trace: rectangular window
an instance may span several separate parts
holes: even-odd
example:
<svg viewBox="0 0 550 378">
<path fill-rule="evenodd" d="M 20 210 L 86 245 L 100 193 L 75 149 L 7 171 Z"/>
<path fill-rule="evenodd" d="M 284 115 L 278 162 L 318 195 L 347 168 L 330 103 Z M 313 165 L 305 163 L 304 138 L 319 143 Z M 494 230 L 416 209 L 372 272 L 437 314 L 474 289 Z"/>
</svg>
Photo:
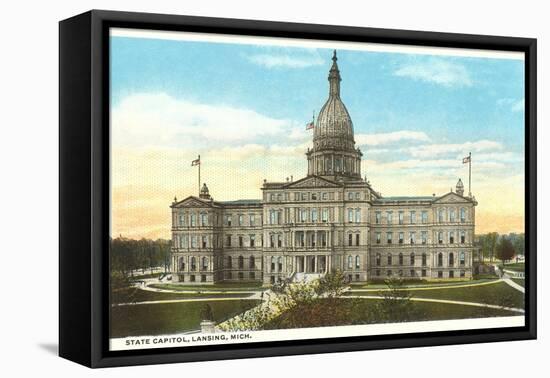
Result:
<svg viewBox="0 0 550 378">
<path fill-rule="evenodd" d="M 255 216 L 254 214 L 250 214 L 249 218 L 250 226 L 254 226 L 255 224 Z"/>
<path fill-rule="evenodd" d="M 193 248 L 197 248 L 197 238 L 196 236 L 192 236 L 191 239 L 191 247 Z"/>
<path fill-rule="evenodd" d="M 181 227 L 185 226 L 185 216 L 183 214 L 179 214 L 178 221 L 178 225 Z"/>
<path fill-rule="evenodd" d="M 355 209 L 355 221 L 356 223 L 360 223 L 361 221 L 361 209 Z"/>
<path fill-rule="evenodd" d="M 393 233 L 391 232 L 387 232 L 387 243 L 390 244 L 392 243 L 392 239 Z"/>
<path fill-rule="evenodd" d="M 348 209 L 348 222 L 351 223 L 353 222 L 353 215 L 354 217 L 353 209 Z"/>
<path fill-rule="evenodd" d="M 426 277 L 427 276 L 427 272 L 424 268 L 421 273 L 422 277 Z"/>
<path fill-rule="evenodd" d="M 443 232 L 439 231 L 441 232 L 438 232 L 438 244 L 443 244 Z"/>
<path fill-rule="evenodd" d="M 411 224 L 415 224 L 416 222 L 416 213 L 415 211 L 411 211 L 410 214 L 410 222 Z"/>
<path fill-rule="evenodd" d="M 275 244 L 274 239 L 275 241 L 274 236 L 275 235 L 271 234 L 269 236 L 270 244 L 270 248 L 274 248 Z"/>
<path fill-rule="evenodd" d="M 353 235 L 350 233 L 348 236 L 348 246 L 352 246 L 353 240 Z"/>
<path fill-rule="evenodd" d="M 355 194 L 355 198 L 356 200 L 360 200 L 360 192 L 356 192 Z"/>
<path fill-rule="evenodd" d="M 280 249 L 282 246 L 282 236 L 279 234 L 277 234 L 277 245 Z"/>
<path fill-rule="evenodd" d="M 393 222 L 393 214 L 390 210 L 388 213 L 387 211 L 387 224 L 392 224 Z"/>
<path fill-rule="evenodd" d="M 422 223 L 424 224 L 428 223 L 428 212 L 426 211 L 422 211 L 421 213 Z"/>
<path fill-rule="evenodd" d="M 463 208 L 461 208 L 460 211 L 460 221 L 461 223 L 465 223 L 466 219 L 466 210 Z"/>
<path fill-rule="evenodd" d="M 207 238 L 206 236 L 202 236 L 202 248 L 207 248 Z"/>
<path fill-rule="evenodd" d="M 317 222 L 318 220 L 318 210 L 315 208 L 311 210 L 311 221 L 313 222 Z"/>
<path fill-rule="evenodd" d="M 239 247 L 243 247 L 243 237 L 241 236 L 238 237 Z"/>
<path fill-rule="evenodd" d="M 404 232 L 399 232 L 398 236 L 398 240 L 399 244 L 403 244 L 404 240 Z"/>
<path fill-rule="evenodd" d="M 353 194 L 354 193 L 350 192 L 348 194 L 348 200 L 353 200 Z"/>
<path fill-rule="evenodd" d="M 415 244 L 415 240 L 416 234 L 415 232 L 410 232 L 409 234 L 410 244 Z"/>
<path fill-rule="evenodd" d="M 398 222 L 401 226 L 404 222 L 404 213 L 403 211 L 399 211 L 398 216 Z"/>
<path fill-rule="evenodd" d="M 328 216 L 329 212 L 327 208 L 324 208 L 322 211 L 322 222 L 328 222 Z"/>
<path fill-rule="evenodd" d="M 463 231 L 461 231 L 460 236 L 460 243 L 463 244 L 465 243 L 465 232 Z"/>
<path fill-rule="evenodd" d="M 380 232 L 376 232 L 376 244 L 380 244 L 381 242 L 381 234 Z"/>
<path fill-rule="evenodd" d="M 226 215 L 225 218 L 225 224 L 230 227 L 232 224 L 232 220 L 231 215 Z"/>
<path fill-rule="evenodd" d="M 249 236 L 250 238 L 250 247 L 255 247 L 255 235 L 251 235 Z"/>
<path fill-rule="evenodd" d="M 455 232 L 451 231 L 449 233 L 449 244 L 454 244 L 454 233 Z"/>
<path fill-rule="evenodd" d="M 317 193 L 311 193 L 311 200 L 317 200 Z"/>
<path fill-rule="evenodd" d="M 450 222 L 455 222 L 455 209 L 451 209 L 449 213 L 449 218 Z"/>
<path fill-rule="evenodd" d="M 208 215 L 205 213 L 201 213 L 201 226 L 208 226 Z"/>
<path fill-rule="evenodd" d="M 375 211 L 375 222 L 376 224 L 380 224 L 381 222 L 381 212 L 377 211 L 376 213 Z"/>
<path fill-rule="evenodd" d="M 422 230 L 421 235 L 422 244 L 427 244 L 427 231 L 423 231 Z"/>
<path fill-rule="evenodd" d="M 192 227 L 195 227 L 196 225 L 196 216 L 195 214 L 191 214 L 190 217 L 190 222 Z"/>
<path fill-rule="evenodd" d="M 439 223 L 443 223 L 444 221 L 444 210 L 442 209 L 441 208 L 438 212 L 438 219 Z"/>
<path fill-rule="evenodd" d="M 226 243 L 227 247 L 231 247 L 231 236 L 227 236 L 226 239 Z"/>
<path fill-rule="evenodd" d="M 360 234 L 356 234 L 356 246 L 359 246 L 360 244 Z"/>
</svg>

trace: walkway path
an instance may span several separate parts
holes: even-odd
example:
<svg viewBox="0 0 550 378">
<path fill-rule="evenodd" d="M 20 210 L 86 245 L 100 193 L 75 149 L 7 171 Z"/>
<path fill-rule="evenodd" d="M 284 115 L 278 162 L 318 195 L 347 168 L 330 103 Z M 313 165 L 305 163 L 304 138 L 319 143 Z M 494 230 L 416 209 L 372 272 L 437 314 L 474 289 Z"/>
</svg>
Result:
<svg viewBox="0 0 550 378">
<path fill-rule="evenodd" d="M 422 286 L 407 286 L 402 288 L 405 290 L 415 290 L 413 291 L 422 290 L 450 289 L 458 288 L 471 287 L 489 285 L 495 284 L 504 280 L 501 279 L 495 279 L 490 281 L 475 283 L 455 285 L 444 285 Z M 373 288 L 357 289 L 351 288 L 350 291 L 353 292 L 371 292 L 388 291 L 393 290 L 384 286 L 380 288 Z"/>
<path fill-rule="evenodd" d="M 513 281 L 510 277 L 505 274 L 503 279 L 501 280 L 503 281 L 513 288 L 521 292 L 521 293 L 525 293 L 525 288 Z"/>
<path fill-rule="evenodd" d="M 130 306 L 152 304 L 158 304 L 177 303 L 194 302 L 209 301 L 207 302 L 214 301 L 224 301 L 247 300 L 251 300 L 253 299 L 260 300 L 259 295 L 257 299 L 251 296 L 250 297 L 240 298 L 214 298 L 210 297 L 198 298 L 179 299 L 159 300 L 145 301 L 135 302 L 119 303 L 111 305 L 114 307 L 123 306 Z"/>
</svg>

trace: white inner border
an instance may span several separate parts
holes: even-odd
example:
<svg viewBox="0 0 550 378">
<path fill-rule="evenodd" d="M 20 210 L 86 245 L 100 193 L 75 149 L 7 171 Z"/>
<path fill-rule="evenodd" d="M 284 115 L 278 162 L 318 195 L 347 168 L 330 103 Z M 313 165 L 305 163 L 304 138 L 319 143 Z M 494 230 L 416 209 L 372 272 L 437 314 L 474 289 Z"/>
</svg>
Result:
<svg viewBox="0 0 550 378">
<path fill-rule="evenodd" d="M 118 338 L 110 338 L 110 351 L 149 349 L 227 344 L 258 342 L 283 341 L 305 339 L 314 339 L 361 336 L 407 334 L 411 333 L 459 330 L 468 330 L 509 327 L 521 327 L 525 325 L 525 316 L 510 316 L 503 317 L 431 321 L 359 325 L 275 330 L 243 332 L 228 332 L 180 334 Z"/>
<path fill-rule="evenodd" d="M 182 334 L 119 338 L 110 338 L 110 351 L 205 345 L 308 339 L 391 334 L 399 334 L 456 330 L 465 330 L 525 326 L 525 316 L 508 317 L 397 323 L 298 329 L 228 333 L 217 333 L 212 335 L 227 335 L 228 341 L 193 341 L 194 336 L 206 336 L 207 334 L 186 335 Z M 123 28 L 110 28 L 110 37 L 126 37 L 135 38 L 236 44 L 312 48 L 343 49 L 347 50 L 445 56 L 491 58 L 517 60 L 524 61 L 526 55 L 522 52 L 419 46 L 357 42 L 310 40 L 290 38 L 261 37 L 221 34 L 181 32 Z M 251 339 L 231 339 L 231 334 L 249 334 Z M 178 342 L 162 342 L 163 339 L 173 339 L 179 337 L 186 340 Z M 143 343 L 128 345 L 127 342 L 141 340 Z"/>
<path fill-rule="evenodd" d="M 118 28 L 110 28 L 110 37 L 122 37 L 184 41 L 220 43 L 290 47 L 315 48 L 338 49 L 361 51 L 413 54 L 448 56 L 507 59 L 524 61 L 525 57 L 524 52 L 519 52 L 499 50 L 491 50 L 456 48 L 422 46 L 342 41 L 310 40 L 295 38 L 263 37 L 225 34 L 201 33 L 174 31 L 161 31 L 142 29 Z"/>
</svg>

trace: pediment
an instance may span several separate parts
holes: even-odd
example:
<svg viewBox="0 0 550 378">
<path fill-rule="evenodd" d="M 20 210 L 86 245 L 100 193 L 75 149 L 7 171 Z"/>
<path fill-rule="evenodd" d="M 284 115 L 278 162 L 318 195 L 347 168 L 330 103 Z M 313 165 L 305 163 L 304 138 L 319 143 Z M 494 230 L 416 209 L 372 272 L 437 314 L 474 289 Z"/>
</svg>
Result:
<svg viewBox="0 0 550 378">
<path fill-rule="evenodd" d="M 212 203 L 193 196 L 192 196 L 187 197 L 187 198 L 172 205 L 172 207 L 183 208 L 212 207 Z"/>
<path fill-rule="evenodd" d="M 434 203 L 471 203 L 472 201 L 468 198 L 459 195 L 453 192 L 449 192 L 441 197 L 434 201 Z"/>
<path fill-rule="evenodd" d="M 326 179 L 316 176 L 310 176 L 305 178 L 304 178 L 297 181 L 289 184 L 284 187 L 286 188 L 336 188 L 340 187 L 340 185 Z"/>
</svg>

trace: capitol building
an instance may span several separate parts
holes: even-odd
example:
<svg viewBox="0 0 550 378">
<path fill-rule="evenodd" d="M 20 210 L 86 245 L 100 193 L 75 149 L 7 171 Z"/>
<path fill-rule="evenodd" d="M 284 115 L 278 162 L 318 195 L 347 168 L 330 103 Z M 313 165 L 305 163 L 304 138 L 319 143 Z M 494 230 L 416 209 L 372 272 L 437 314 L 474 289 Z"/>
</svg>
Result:
<svg viewBox="0 0 550 378">
<path fill-rule="evenodd" d="M 431 280 L 468 279 L 472 278 L 472 265 L 476 200 L 471 194 L 465 195 L 463 182 L 459 179 L 455 189 L 442 195 L 384 197 L 372 188 L 369 182 L 362 178 L 361 164 L 363 153 L 355 144 L 353 122 L 341 98 L 341 78 L 335 51 L 328 77 L 329 95 L 315 122 L 312 148 L 307 150 L 307 175 L 299 180 L 288 179 L 283 182 L 263 182 L 260 200 L 215 201 L 204 183 L 198 196 L 191 196 L 171 204 L 172 218 L 171 272 L 173 281 L 188 284 L 211 284 L 219 282 L 256 281 L 266 284 L 317 278 L 331 271 L 340 270 L 349 282 L 361 282 L 396 277 Z"/>
</svg>

